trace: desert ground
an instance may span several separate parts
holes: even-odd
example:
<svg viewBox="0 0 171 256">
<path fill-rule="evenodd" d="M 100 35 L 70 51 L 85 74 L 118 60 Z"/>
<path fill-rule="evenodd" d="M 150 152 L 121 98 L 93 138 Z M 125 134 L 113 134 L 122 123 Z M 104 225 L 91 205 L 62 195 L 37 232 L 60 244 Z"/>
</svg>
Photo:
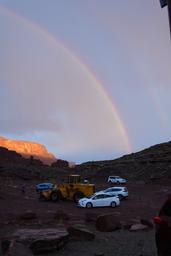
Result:
<svg viewBox="0 0 171 256">
<path fill-rule="evenodd" d="M 47 201 L 39 201 L 38 196 L 35 190 L 36 181 L 26 181 L 26 192 L 24 195 L 21 191 L 22 182 L 19 180 L 1 179 L 0 186 L 0 226 L 1 224 L 0 235 L 1 238 L 12 233 L 19 228 L 34 228 L 57 227 L 63 225 L 67 227 L 73 224 L 83 224 L 96 234 L 94 241 L 71 241 L 62 249 L 57 252 L 45 255 L 52 255 L 67 256 L 71 255 L 75 256 L 82 255 L 103 255 L 108 256 L 112 255 L 121 256 L 156 256 L 156 249 L 154 235 L 154 228 L 147 231 L 142 231 L 130 232 L 129 230 L 125 229 L 109 232 L 100 232 L 96 230 L 94 223 L 88 222 L 86 218 L 87 214 L 99 215 L 112 213 L 120 221 L 127 225 L 137 223 L 143 218 L 152 222 L 153 218 L 158 212 L 163 202 L 171 191 L 169 184 L 161 184 L 134 182 L 127 184 L 129 195 L 128 199 L 122 200 L 120 206 L 113 208 L 99 208 L 87 209 L 79 208 L 73 201 L 62 201 L 54 203 Z M 20 217 L 27 211 L 35 213 L 37 217 L 34 219 L 28 220 L 24 220 Z M 109 187 L 105 180 L 104 183 L 96 183 L 96 191 Z M 54 218 L 55 214 L 66 216 L 66 218 Z"/>
</svg>

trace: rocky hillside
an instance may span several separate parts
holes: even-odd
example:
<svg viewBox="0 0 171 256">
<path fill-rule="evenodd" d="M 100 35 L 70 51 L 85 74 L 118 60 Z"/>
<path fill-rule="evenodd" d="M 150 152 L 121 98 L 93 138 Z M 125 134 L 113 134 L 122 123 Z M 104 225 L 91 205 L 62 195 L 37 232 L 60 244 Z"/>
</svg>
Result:
<svg viewBox="0 0 171 256">
<path fill-rule="evenodd" d="M 149 182 L 152 181 L 157 181 L 171 180 L 171 142 L 168 142 L 155 145 L 139 152 L 130 154 L 114 160 L 104 161 L 96 161 L 84 163 L 77 166 L 77 172 L 83 173 L 89 177 L 94 179 L 98 174 L 98 177 L 104 180 L 110 175 L 121 175 L 129 180 Z"/>
<path fill-rule="evenodd" d="M 25 166 L 42 166 L 45 164 L 39 160 L 32 157 L 28 158 L 25 158 L 20 154 L 15 151 L 9 150 L 8 149 L 4 147 L 0 147 L 0 168 L 1 168 L 5 166 L 12 166 L 19 165 L 24 167 Z"/>
<path fill-rule="evenodd" d="M 119 175 L 125 178 L 129 181 L 146 182 L 155 182 L 159 183 L 160 182 L 171 181 L 171 142 L 167 142 L 156 145 L 136 153 L 129 154 L 114 160 L 100 161 L 87 162 L 76 166 L 72 166 L 72 169 L 68 168 L 69 166 L 69 162 L 63 160 L 53 161 L 51 167 L 45 166 L 41 161 L 31 157 L 28 159 L 22 158 L 25 154 L 20 154 L 2 147 L 0 147 L 0 175 L 7 175 L 7 170 L 9 171 L 8 176 L 13 175 L 18 175 L 19 170 L 21 170 L 22 176 L 27 174 L 28 178 L 34 179 L 34 176 L 41 179 L 45 176 L 47 180 L 51 179 L 59 180 L 65 176 L 70 173 L 76 173 L 80 174 L 84 178 L 88 178 L 91 182 L 96 183 L 104 183 L 107 179 L 109 175 Z M 35 155 L 33 150 L 31 155 Z M 24 145 L 21 141 L 21 145 Z M 27 156 L 30 154 L 26 154 Z"/>
<path fill-rule="evenodd" d="M 56 182 L 56 180 L 61 181 L 59 180 L 64 179 L 68 172 L 69 172 L 68 167 L 64 168 L 65 167 L 61 167 L 61 161 L 59 161 L 59 165 L 55 162 L 53 167 L 49 166 L 45 164 L 39 160 L 31 157 L 29 158 L 25 158 L 20 154 L 16 152 L 3 147 L 0 147 L 0 184 L 7 181 L 11 180 L 11 182 L 12 182 L 17 179 L 22 180 L 20 181 L 27 180 L 47 181 L 51 181 Z"/>
<path fill-rule="evenodd" d="M 42 161 L 43 163 L 50 164 L 56 161 L 56 159 L 54 155 L 48 152 L 48 151 L 45 146 L 37 143 L 33 142 L 24 141 L 12 140 L 2 137 L 0 137 L 0 147 L 4 147 L 10 150 L 11 150 L 15 151 L 23 156 L 23 157 L 30 158 L 30 156 L 32 156 L 36 159 L 38 159 Z"/>
</svg>

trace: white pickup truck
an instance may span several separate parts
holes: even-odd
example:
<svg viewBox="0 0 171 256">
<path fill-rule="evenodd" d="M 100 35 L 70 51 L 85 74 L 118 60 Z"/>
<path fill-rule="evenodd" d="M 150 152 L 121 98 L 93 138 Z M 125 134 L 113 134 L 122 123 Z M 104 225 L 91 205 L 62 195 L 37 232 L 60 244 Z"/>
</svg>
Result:
<svg viewBox="0 0 171 256">
<path fill-rule="evenodd" d="M 118 183 L 126 183 L 127 182 L 126 179 L 124 179 L 119 176 L 109 176 L 108 178 L 108 182 L 120 184 Z"/>
</svg>

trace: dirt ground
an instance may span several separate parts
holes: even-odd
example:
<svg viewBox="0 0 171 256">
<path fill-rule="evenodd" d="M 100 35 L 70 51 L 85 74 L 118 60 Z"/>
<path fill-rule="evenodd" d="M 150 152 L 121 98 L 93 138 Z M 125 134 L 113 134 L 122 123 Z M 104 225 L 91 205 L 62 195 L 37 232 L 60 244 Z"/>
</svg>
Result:
<svg viewBox="0 0 171 256">
<path fill-rule="evenodd" d="M 91 225 L 85 222 L 85 218 L 86 214 L 91 212 L 98 215 L 108 213 L 112 213 L 121 221 L 128 223 L 132 223 L 137 222 L 141 219 L 145 219 L 152 220 L 171 191 L 169 184 L 154 184 L 128 183 L 127 186 L 129 193 L 128 199 L 121 201 L 120 207 L 112 208 L 100 208 L 88 209 L 78 208 L 74 202 L 68 201 L 61 201 L 57 203 L 47 202 L 42 202 L 38 200 L 38 196 L 35 190 L 35 186 L 36 182 L 26 181 L 26 193 L 22 194 L 20 190 L 21 186 L 21 182 L 16 180 L 11 181 L 7 179 L 1 180 L 0 185 L 1 194 L 0 192 L 0 237 L 10 233 L 20 227 L 56 227 L 60 224 L 64 224 L 54 219 L 54 213 L 61 212 L 67 214 L 70 218 L 65 224 L 68 225 L 75 223 L 84 223 L 87 225 Z M 156 249 L 154 239 L 154 230 L 146 231 L 131 232 L 127 230 L 123 230 L 105 233 L 96 231 L 94 226 L 92 225 L 89 227 L 97 234 L 95 240 L 90 242 L 69 242 L 65 248 L 55 254 L 48 254 L 51 255 L 67 256 L 90 255 L 104 253 L 105 256 L 109 256 L 113 255 L 118 256 L 156 256 Z M 33 211 L 38 216 L 36 219 L 29 221 L 22 221 L 19 216 L 26 211 Z M 107 183 L 101 183 L 96 185 L 96 190 L 109 187 Z"/>
<path fill-rule="evenodd" d="M 60 256 L 79 256 L 77 255 L 90 256 L 99 255 L 103 253 L 106 256 L 156 256 L 156 250 L 154 238 L 154 231 L 141 231 L 134 233 L 124 230 L 119 230 L 121 231 L 116 231 L 108 233 L 96 232 L 96 237 L 94 241 L 86 242 L 71 242 L 67 244 L 67 246 L 56 254 L 53 254 L 53 256 L 57 255 Z"/>
</svg>

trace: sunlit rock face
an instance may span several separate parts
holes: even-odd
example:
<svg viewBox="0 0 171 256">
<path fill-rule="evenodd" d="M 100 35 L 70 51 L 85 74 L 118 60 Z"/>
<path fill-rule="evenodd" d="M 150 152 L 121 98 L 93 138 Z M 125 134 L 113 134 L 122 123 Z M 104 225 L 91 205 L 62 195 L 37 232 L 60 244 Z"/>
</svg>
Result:
<svg viewBox="0 0 171 256">
<path fill-rule="evenodd" d="M 24 141 L 12 140 L 2 137 L 0 137 L 0 146 L 3 147 L 7 148 L 7 149 L 16 151 L 16 152 L 21 154 L 23 157 L 30 158 L 30 156 L 32 156 L 36 159 L 38 159 L 42 161 L 43 163 L 51 165 L 50 164 L 56 161 L 56 159 L 54 155 L 48 152 L 45 146 L 37 143 L 33 142 Z"/>
</svg>

